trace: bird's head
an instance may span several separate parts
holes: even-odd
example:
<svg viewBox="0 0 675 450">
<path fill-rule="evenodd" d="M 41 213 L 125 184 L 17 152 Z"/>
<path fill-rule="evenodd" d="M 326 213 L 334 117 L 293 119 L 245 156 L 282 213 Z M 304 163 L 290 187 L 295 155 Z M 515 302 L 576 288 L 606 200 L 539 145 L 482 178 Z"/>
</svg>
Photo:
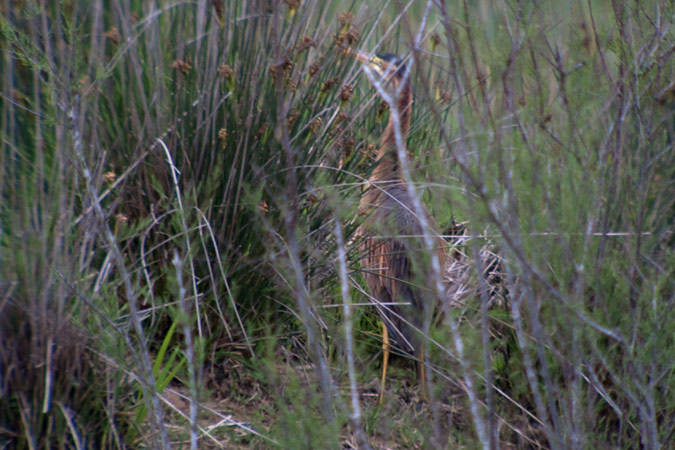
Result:
<svg viewBox="0 0 675 450">
<path fill-rule="evenodd" d="M 406 67 L 402 59 L 393 53 L 389 53 L 381 55 L 372 55 L 359 50 L 347 48 L 343 51 L 348 54 L 367 65 L 372 70 L 381 78 L 383 78 L 387 81 L 399 82 L 405 76 Z"/>
</svg>

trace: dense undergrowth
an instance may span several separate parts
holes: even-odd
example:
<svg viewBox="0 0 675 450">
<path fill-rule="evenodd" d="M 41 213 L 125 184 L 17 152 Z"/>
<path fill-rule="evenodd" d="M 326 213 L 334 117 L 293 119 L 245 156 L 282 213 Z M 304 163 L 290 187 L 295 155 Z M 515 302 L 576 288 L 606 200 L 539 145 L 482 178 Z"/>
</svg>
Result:
<svg viewBox="0 0 675 450">
<path fill-rule="evenodd" d="M 675 445 L 675 257 L 672 230 L 675 200 L 673 5 L 668 1 L 500 2 L 179 1 L 110 0 L 45 2 L 3 0 L 1 5 L 0 298 L 0 446 L 11 448 L 255 447 L 262 448 L 436 447 L 441 448 L 666 448 Z M 428 401 L 421 401 L 413 363 L 395 358 L 384 403 L 378 406 L 379 322 L 365 295 L 353 233 L 359 223 L 358 202 L 389 113 L 357 63 L 341 54 L 345 46 L 406 57 L 416 99 L 408 145 L 416 189 L 452 245 L 471 265 L 488 251 L 498 254 L 499 302 L 479 292 L 486 276 L 476 274 L 463 300 L 432 328 L 428 355 L 435 385 Z"/>
</svg>

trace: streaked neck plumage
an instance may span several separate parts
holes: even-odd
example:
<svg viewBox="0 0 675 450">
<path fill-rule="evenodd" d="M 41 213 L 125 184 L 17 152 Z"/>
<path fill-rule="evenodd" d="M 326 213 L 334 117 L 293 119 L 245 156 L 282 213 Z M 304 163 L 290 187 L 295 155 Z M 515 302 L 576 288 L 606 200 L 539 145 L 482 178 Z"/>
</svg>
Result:
<svg viewBox="0 0 675 450">
<path fill-rule="evenodd" d="M 390 115 L 387 127 L 383 133 L 381 145 L 377 154 L 377 164 L 370 178 L 371 181 L 389 181 L 402 180 L 400 169 L 400 163 L 397 152 L 394 119 L 395 111 L 390 111 Z M 405 140 L 409 130 L 410 126 L 412 103 L 412 89 L 409 81 L 405 81 L 396 99 L 397 108 L 400 121 L 401 136 L 405 144 Z M 390 90 L 395 93 L 399 88 L 399 81 L 395 79 L 390 82 Z"/>
</svg>

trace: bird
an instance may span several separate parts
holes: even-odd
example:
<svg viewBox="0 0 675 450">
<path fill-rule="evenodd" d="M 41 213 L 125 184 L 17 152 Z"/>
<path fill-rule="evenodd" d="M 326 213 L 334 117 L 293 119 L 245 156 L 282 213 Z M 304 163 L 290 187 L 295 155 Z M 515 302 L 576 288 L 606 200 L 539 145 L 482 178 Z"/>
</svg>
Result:
<svg viewBox="0 0 675 450">
<path fill-rule="evenodd" d="M 394 111 L 381 137 L 381 143 L 376 155 L 376 163 L 359 203 L 359 215 L 366 216 L 356 231 L 361 267 L 368 289 L 383 323 L 383 358 L 380 397 L 381 404 L 384 397 L 387 370 L 390 350 L 394 347 L 417 361 L 421 387 L 421 398 L 427 399 L 425 376 L 423 339 L 421 335 L 425 319 L 430 319 L 435 307 L 434 291 L 425 286 L 433 286 L 420 271 L 424 271 L 423 262 L 424 246 L 419 237 L 423 232 L 419 217 L 415 213 L 415 206 L 406 182 L 401 172 L 401 162 L 397 154 Z M 402 59 L 391 53 L 375 56 L 349 47 L 345 52 L 365 64 L 379 79 L 379 88 L 384 89 L 393 96 L 404 142 L 410 127 L 413 98 L 413 93 L 406 67 Z M 442 241 L 439 237 L 437 250 L 442 266 L 445 258 Z M 432 231 L 437 228 L 428 212 L 423 210 Z"/>
</svg>

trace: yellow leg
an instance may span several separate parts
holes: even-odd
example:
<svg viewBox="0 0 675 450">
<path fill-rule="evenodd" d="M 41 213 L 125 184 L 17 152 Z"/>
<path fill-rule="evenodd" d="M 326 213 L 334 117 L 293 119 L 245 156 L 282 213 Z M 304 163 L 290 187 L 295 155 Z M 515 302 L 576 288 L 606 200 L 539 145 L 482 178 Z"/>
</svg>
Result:
<svg viewBox="0 0 675 450">
<path fill-rule="evenodd" d="M 380 394 L 379 403 L 382 404 L 384 396 L 385 388 L 386 374 L 388 366 L 388 361 L 390 353 L 390 344 L 388 331 L 384 322 L 382 322 L 383 334 L 383 342 L 382 346 L 383 350 L 383 363 L 381 381 L 381 390 Z"/>
</svg>

